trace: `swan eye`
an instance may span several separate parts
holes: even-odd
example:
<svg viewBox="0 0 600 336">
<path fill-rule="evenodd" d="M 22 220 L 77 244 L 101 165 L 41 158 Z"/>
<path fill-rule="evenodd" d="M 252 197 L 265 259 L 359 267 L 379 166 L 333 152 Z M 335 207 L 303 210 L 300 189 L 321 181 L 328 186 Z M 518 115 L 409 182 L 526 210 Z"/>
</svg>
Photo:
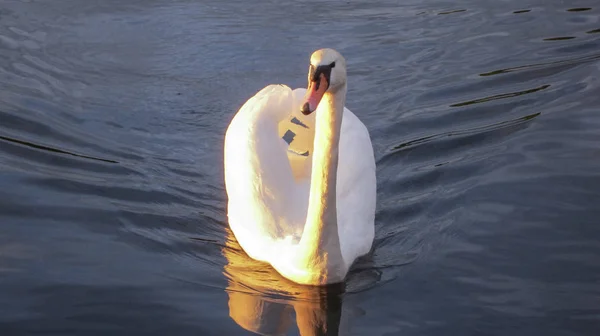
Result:
<svg viewBox="0 0 600 336">
<path fill-rule="evenodd" d="M 331 69 L 335 66 L 335 62 L 333 62 L 328 65 L 322 65 L 316 66 L 316 67 L 311 64 L 309 68 L 309 73 L 308 75 L 309 81 L 315 82 L 317 83 L 317 87 L 318 89 L 319 81 L 319 77 L 322 73 L 323 74 L 325 75 L 328 83 L 330 79 Z"/>
</svg>

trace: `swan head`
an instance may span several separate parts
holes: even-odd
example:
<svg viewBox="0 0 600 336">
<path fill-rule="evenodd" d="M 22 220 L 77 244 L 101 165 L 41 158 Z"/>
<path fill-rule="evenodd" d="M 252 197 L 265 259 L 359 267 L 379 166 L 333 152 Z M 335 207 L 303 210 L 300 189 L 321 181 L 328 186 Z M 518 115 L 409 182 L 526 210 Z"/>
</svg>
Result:
<svg viewBox="0 0 600 336">
<path fill-rule="evenodd" d="M 341 88 L 346 86 L 346 63 L 344 58 L 340 53 L 333 49 L 319 49 L 312 54 L 310 60 L 310 65 L 308 75 L 308 87 L 304 102 L 301 107 L 302 114 L 308 115 L 315 111 L 325 92 L 335 93 Z"/>
</svg>

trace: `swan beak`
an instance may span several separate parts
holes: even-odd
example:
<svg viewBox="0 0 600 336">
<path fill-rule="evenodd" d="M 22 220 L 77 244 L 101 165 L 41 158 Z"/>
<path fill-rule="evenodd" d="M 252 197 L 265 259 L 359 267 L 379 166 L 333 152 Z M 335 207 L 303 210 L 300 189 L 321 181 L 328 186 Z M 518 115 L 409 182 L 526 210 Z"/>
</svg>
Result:
<svg viewBox="0 0 600 336">
<path fill-rule="evenodd" d="M 308 115 L 315 111 L 324 94 L 327 90 L 329 85 L 328 81 L 325 75 L 321 73 L 318 81 L 310 81 L 308 87 L 305 97 L 304 102 L 301 107 L 301 111 L 304 115 Z"/>
</svg>

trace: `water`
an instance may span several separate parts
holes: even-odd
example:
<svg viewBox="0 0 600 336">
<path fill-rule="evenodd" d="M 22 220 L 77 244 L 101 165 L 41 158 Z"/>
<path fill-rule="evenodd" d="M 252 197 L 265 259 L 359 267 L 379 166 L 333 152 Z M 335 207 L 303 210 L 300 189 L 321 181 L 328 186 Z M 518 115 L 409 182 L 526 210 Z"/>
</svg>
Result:
<svg viewBox="0 0 600 336">
<path fill-rule="evenodd" d="M 0 5 L 0 324 L 1 335 L 43 334 L 48 335 L 238 335 L 261 334 L 420 335 L 595 335 L 600 327 L 600 132 L 600 9 L 594 1 L 360 1 L 177 1 L 3 1 Z M 348 60 L 349 82 L 348 106 L 370 129 L 378 168 L 378 202 L 374 254 L 357 264 L 345 285 L 319 289 L 295 286 L 243 255 L 227 228 L 221 145 L 229 120 L 244 101 L 270 82 L 304 87 L 310 52 L 323 46 L 339 49 Z"/>
</svg>

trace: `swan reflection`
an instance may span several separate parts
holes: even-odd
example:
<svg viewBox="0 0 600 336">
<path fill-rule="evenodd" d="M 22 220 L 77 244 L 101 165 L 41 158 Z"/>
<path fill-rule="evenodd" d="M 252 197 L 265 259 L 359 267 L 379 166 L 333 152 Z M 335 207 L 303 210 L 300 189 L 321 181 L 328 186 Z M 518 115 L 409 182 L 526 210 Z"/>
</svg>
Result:
<svg viewBox="0 0 600 336">
<path fill-rule="evenodd" d="M 282 277 L 268 265 L 249 258 L 242 250 L 230 231 L 228 229 L 226 245 L 223 249 L 223 253 L 228 262 L 224 268 L 224 274 L 228 280 L 227 292 L 229 299 L 228 303 L 230 316 L 238 325 L 247 330 L 262 335 L 284 335 L 291 332 L 295 321 L 301 335 L 343 335 L 347 333 L 342 330 L 346 327 L 342 298 L 344 286 L 339 284 L 322 287 L 302 286 L 294 283 Z"/>
</svg>

